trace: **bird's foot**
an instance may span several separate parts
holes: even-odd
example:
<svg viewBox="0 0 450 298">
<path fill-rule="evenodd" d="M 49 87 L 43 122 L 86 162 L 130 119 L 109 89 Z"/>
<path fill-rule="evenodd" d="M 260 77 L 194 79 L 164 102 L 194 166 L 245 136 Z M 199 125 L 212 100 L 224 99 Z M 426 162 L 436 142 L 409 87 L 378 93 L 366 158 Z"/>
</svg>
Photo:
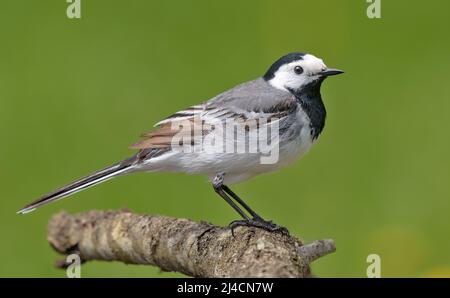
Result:
<svg viewBox="0 0 450 298">
<path fill-rule="evenodd" d="M 280 233 L 284 235 L 289 235 L 289 232 L 287 228 L 280 226 L 276 224 L 271 221 L 267 221 L 261 218 L 252 218 L 254 219 L 246 220 L 236 220 L 230 223 L 229 226 L 231 229 L 232 234 L 234 237 L 234 229 L 240 226 L 255 227 L 263 229 L 270 232 L 275 232 Z"/>
</svg>

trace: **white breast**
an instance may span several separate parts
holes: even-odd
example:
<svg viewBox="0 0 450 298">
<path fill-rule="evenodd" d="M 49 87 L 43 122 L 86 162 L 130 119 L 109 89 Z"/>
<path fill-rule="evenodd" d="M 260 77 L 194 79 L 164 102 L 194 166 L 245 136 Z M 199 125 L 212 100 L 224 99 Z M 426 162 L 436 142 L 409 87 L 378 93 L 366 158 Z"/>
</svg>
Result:
<svg viewBox="0 0 450 298">
<path fill-rule="evenodd" d="M 313 144 L 314 142 L 311 135 L 310 121 L 309 118 L 303 110 L 299 109 L 296 116 L 297 122 L 291 125 L 296 126 L 300 129 L 298 136 L 293 140 L 286 142 L 280 143 L 280 157 L 279 168 L 288 165 L 297 160 L 307 153 Z"/>
</svg>

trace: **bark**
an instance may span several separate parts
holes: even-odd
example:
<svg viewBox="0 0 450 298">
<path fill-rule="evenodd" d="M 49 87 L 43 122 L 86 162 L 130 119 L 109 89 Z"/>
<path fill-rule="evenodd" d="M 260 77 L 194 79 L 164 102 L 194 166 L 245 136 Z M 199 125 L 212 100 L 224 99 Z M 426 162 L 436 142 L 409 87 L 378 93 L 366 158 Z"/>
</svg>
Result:
<svg viewBox="0 0 450 298">
<path fill-rule="evenodd" d="M 305 245 L 293 236 L 270 232 L 255 227 L 236 227 L 233 236 L 229 227 L 218 227 L 208 223 L 160 216 L 139 215 L 124 211 L 93 211 L 72 215 L 62 212 L 53 216 L 49 224 L 48 233 L 48 240 L 54 249 L 62 254 L 78 253 L 82 261 L 97 260 L 118 261 L 130 264 L 144 264 L 157 266 L 166 271 L 175 271 L 196 277 L 311 277 L 309 263 L 316 259 L 335 251 L 334 241 L 330 240 L 321 240 Z"/>
</svg>

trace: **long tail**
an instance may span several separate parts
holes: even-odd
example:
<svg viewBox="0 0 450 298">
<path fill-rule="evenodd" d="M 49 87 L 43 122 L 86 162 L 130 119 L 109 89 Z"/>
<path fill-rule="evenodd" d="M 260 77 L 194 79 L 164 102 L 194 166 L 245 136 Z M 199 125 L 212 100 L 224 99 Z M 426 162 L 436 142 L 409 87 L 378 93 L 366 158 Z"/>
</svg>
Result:
<svg viewBox="0 0 450 298">
<path fill-rule="evenodd" d="M 58 189 L 51 193 L 46 195 L 39 199 L 27 205 L 16 213 L 20 214 L 25 214 L 33 211 L 37 208 L 52 202 L 63 198 L 108 180 L 120 175 L 124 173 L 132 167 L 134 158 L 130 158 L 106 168 L 95 172 L 85 177 L 75 181 L 63 187 Z"/>
</svg>

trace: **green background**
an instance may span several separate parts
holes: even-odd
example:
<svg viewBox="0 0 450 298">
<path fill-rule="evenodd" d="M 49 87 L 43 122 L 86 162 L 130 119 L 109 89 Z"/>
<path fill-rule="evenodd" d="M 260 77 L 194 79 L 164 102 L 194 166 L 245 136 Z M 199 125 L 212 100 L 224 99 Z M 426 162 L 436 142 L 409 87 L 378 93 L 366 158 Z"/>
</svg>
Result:
<svg viewBox="0 0 450 298">
<path fill-rule="evenodd" d="M 319 141 L 306 157 L 286 169 L 235 186 L 235 190 L 263 215 L 288 228 L 307 242 L 323 238 L 335 238 L 338 251 L 313 263 L 314 274 L 324 277 L 365 277 L 367 267 L 366 258 L 371 253 L 380 254 L 382 276 L 450 276 L 449 197 L 450 41 L 448 37 L 450 1 L 382 0 L 382 19 L 367 19 L 365 0 L 315 1 L 130 1 L 82 0 L 82 19 L 67 19 L 65 0 L 29 1 L 4 0 L 0 5 L 0 195 L 0 276 L 39 277 L 65 277 L 64 271 L 52 267 L 58 257 L 46 242 L 46 225 L 51 215 L 63 209 L 70 212 L 127 207 L 137 212 L 190 218 L 225 225 L 236 218 L 234 211 L 215 195 L 205 177 L 163 173 L 130 175 L 103 184 L 24 216 L 15 215 L 15 211 L 30 201 L 70 181 L 133 154 L 127 147 L 155 123 L 173 112 L 209 98 L 239 83 L 262 75 L 275 59 L 291 51 L 306 51 L 323 58 L 328 66 L 344 69 L 346 74 L 326 81 L 322 91 L 328 112 L 327 125 Z M 180 276 L 173 273 L 161 273 L 157 268 L 104 262 L 92 262 L 82 266 L 82 277 Z"/>
</svg>

